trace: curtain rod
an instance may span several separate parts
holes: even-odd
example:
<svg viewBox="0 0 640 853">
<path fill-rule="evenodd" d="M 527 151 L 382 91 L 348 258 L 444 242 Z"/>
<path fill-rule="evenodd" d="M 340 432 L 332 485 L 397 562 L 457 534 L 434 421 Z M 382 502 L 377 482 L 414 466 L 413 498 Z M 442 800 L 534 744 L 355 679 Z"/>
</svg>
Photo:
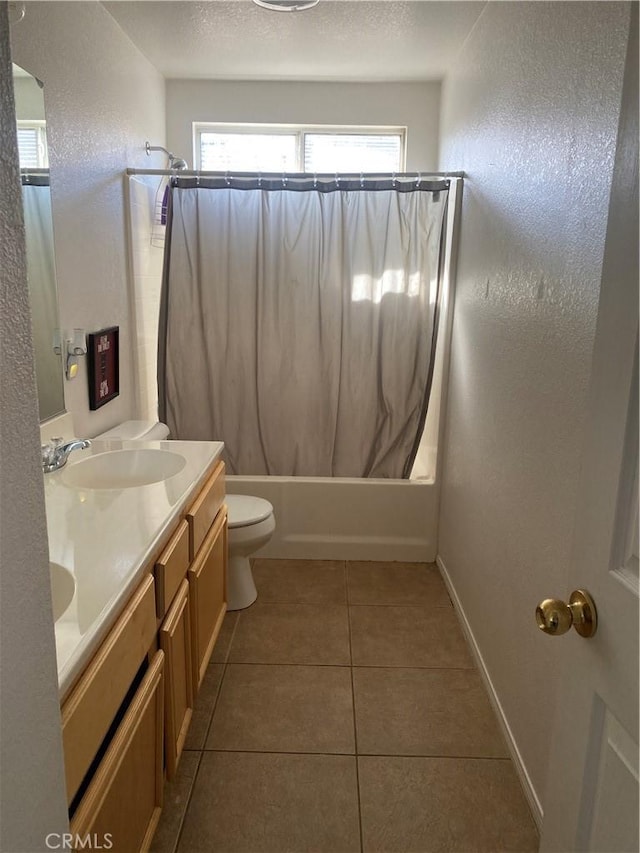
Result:
<svg viewBox="0 0 640 853">
<path fill-rule="evenodd" d="M 342 179 L 379 178 L 393 178 L 398 179 L 419 177 L 422 181 L 431 178 L 440 178 L 463 179 L 465 175 L 464 171 L 452 172 L 426 171 L 406 172 L 353 173 L 271 172 L 239 172 L 234 170 L 222 171 L 172 170 L 141 169 L 130 167 L 124 172 L 128 175 L 147 175 L 180 177 L 245 178 L 254 178 L 258 176 L 265 179 L 280 179 L 284 176 L 288 179 L 304 178 L 309 179 L 335 180 L 336 174 Z"/>
</svg>

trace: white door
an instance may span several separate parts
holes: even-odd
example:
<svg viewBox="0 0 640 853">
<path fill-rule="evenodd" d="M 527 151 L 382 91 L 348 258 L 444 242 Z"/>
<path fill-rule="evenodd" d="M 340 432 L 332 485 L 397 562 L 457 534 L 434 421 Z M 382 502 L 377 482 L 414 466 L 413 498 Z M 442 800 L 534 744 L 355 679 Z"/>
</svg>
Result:
<svg viewBox="0 0 640 853">
<path fill-rule="evenodd" d="M 588 435 L 582 470 L 578 517 L 566 595 L 576 588 L 588 590 L 596 603 L 598 628 L 593 639 L 583 639 L 574 631 L 547 640 L 556 645 L 561 676 L 544 805 L 542 851 L 597 851 L 603 853 L 638 850 L 638 446 L 638 77 L 637 18 L 634 10 L 622 109 L 609 214 L 593 368 Z M 539 698 L 544 702 L 544 685 Z"/>
</svg>

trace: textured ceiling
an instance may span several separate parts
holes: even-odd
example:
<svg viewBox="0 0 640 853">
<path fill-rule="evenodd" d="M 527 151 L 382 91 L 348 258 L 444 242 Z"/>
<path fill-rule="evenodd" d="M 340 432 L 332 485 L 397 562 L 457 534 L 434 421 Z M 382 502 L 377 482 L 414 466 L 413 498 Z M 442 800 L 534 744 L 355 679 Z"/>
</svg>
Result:
<svg viewBox="0 0 640 853">
<path fill-rule="evenodd" d="M 322 0 L 313 9 L 296 13 L 267 11 L 248 0 L 211 0 L 204 2 L 139 0 L 134 2 L 119 1 L 102 3 L 147 58 L 166 78 L 191 78 L 287 80 L 434 80 L 443 76 L 484 7 L 485 2 L 450 2 L 377 0 Z"/>
</svg>

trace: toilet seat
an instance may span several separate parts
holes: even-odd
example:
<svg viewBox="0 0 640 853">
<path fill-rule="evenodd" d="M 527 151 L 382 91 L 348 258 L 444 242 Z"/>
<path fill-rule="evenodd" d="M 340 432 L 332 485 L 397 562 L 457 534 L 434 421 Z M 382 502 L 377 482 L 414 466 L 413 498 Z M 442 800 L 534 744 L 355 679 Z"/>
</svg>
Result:
<svg viewBox="0 0 640 853">
<path fill-rule="evenodd" d="M 273 513 L 273 505 L 268 501 L 258 497 L 247 495 L 243 495 L 227 494 L 225 500 L 228 511 L 228 526 L 230 529 L 249 526 L 257 524 L 265 520 Z"/>
</svg>

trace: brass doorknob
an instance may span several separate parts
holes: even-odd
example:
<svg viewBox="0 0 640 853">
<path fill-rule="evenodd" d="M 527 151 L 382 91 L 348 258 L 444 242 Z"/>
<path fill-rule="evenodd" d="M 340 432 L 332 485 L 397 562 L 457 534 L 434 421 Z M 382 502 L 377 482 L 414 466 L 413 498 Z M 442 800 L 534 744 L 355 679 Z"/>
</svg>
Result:
<svg viewBox="0 0 640 853">
<path fill-rule="evenodd" d="M 539 629 L 550 635 L 560 635 L 566 633 L 573 626 L 581 637 L 588 638 L 593 637 L 597 629 L 597 613 L 595 604 L 589 593 L 583 590 L 576 590 L 571 593 L 568 604 L 558 599 L 545 599 L 536 607 L 536 619 Z"/>
</svg>

